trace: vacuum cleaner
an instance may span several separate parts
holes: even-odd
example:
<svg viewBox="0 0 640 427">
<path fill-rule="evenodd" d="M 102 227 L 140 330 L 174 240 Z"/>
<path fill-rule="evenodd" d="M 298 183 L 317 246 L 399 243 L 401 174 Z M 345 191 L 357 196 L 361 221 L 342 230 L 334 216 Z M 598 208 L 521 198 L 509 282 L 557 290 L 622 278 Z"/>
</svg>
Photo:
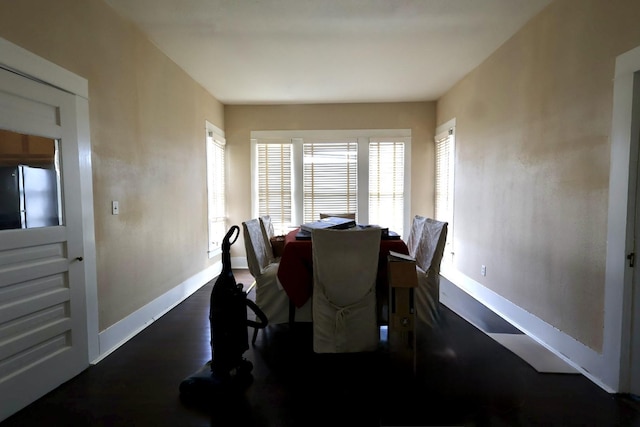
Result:
<svg viewBox="0 0 640 427">
<path fill-rule="evenodd" d="M 266 327 L 268 323 L 267 317 L 254 302 L 248 299 L 241 283 L 237 284 L 232 272 L 230 252 L 231 245 L 237 240 L 240 231 L 238 225 L 233 225 L 224 237 L 222 245 L 222 271 L 216 281 L 211 292 L 209 317 L 211 336 L 211 346 L 212 358 L 198 371 L 181 382 L 179 388 L 182 398 L 201 397 L 222 391 L 237 390 L 241 389 L 252 382 L 252 363 L 243 357 L 243 353 L 249 348 L 247 326 L 260 329 Z M 247 308 L 251 309 L 259 321 L 249 320 L 247 314 Z"/>
</svg>

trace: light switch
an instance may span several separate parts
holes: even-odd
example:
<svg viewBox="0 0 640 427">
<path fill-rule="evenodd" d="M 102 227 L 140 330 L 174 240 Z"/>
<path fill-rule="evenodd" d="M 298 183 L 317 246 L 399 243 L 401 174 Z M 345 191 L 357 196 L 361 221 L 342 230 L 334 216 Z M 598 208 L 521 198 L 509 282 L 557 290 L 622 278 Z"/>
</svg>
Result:
<svg viewBox="0 0 640 427">
<path fill-rule="evenodd" d="M 119 202 L 117 201 L 112 201 L 112 215 L 118 215 L 119 213 Z"/>
</svg>

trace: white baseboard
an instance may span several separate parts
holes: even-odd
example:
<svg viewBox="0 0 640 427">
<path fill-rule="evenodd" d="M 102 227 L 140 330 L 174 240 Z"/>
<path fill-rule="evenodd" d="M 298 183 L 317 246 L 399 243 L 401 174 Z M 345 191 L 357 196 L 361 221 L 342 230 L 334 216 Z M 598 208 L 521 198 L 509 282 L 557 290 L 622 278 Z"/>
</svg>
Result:
<svg viewBox="0 0 640 427">
<path fill-rule="evenodd" d="M 99 333 L 99 354 L 97 358 L 90 363 L 94 364 L 97 363 L 144 329 L 170 310 L 180 303 L 211 280 L 220 274 L 222 267 L 221 262 L 218 262 L 189 278 L 172 289 L 149 303 L 105 330 Z"/>
<path fill-rule="evenodd" d="M 232 257 L 231 260 L 231 264 L 233 269 L 248 269 L 248 265 L 247 258 L 245 257 Z"/>
<path fill-rule="evenodd" d="M 455 301 L 448 297 L 447 290 L 451 286 L 456 286 L 461 289 L 558 356 L 606 391 L 614 394 L 615 389 L 603 381 L 603 373 L 606 369 L 603 355 L 586 346 L 575 339 L 489 289 L 458 271 L 449 270 L 441 272 L 440 293 L 441 302 L 457 313 Z"/>
</svg>

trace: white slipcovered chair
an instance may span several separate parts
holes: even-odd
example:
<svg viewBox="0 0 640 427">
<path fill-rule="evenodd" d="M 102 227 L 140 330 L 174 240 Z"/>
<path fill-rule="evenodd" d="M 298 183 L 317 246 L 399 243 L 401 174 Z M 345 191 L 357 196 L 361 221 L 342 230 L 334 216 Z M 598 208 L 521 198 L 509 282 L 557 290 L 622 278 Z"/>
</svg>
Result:
<svg viewBox="0 0 640 427">
<path fill-rule="evenodd" d="M 264 237 L 266 248 L 266 252 L 268 257 L 271 262 L 277 262 L 280 260 L 274 256 L 273 248 L 271 243 L 271 239 L 275 234 L 274 228 L 272 223 L 270 215 L 264 215 L 259 218 L 261 229 Z"/>
<path fill-rule="evenodd" d="M 311 303 L 309 302 L 299 309 L 295 308 L 284 290 L 277 281 L 278 262 L 274 262 L 269 258 L 265 240 L 259 219 L 255 218 L 242 223 L 243 227 L 243 235 L 249 270 L 255 281 L 255 302 L 267 317 L 269 324 L 278 324 L 296 321 L 311 321 Z M 251 343 L 255 343 L 258 329 L 255 329 Z"/>
<path fill-rule="evenodd" d="M 448 223 L 422 217 L 417 221 L 422 227 L 414 254 L 418 279 L 418 286 L 415 292 L 415 299 L 416 314 L 419 323 L 434 327 L 438 321 L 440 312 L 439 299 L 439 278 L 440 266 L 444 251 L 446 240 Z"/>
<path fill-rule="evenodd" d="M 318 229 L 312 230 L 313 272 L 313 348 L 316 353 L 339 353 L 373 351 L 378 347 L 379 337 L 376 312 L 376 282 L 381 232 L 379 228 L 344 230 Z"/>
<path fill-rule="evenodd" d="M 416 257 L 416 253 L 419 244 L 422 237 L 422 232 L 427 218 L 419 215 L 415 215 L 413 219 L 410 231 L 406 242 L 410 256 L 414 258 Z"/>
</svg>

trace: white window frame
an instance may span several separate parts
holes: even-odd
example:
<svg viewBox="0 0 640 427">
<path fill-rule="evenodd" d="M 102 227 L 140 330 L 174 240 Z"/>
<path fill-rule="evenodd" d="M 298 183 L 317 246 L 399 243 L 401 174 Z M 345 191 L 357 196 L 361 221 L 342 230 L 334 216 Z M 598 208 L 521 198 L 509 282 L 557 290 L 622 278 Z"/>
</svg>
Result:
<svg viewBox="0 0 640 427">
<path fill-rule="evenodd" d="M 226 141 L 223 131 L 206 120 L 205 130 L 207 187 L 207 212 L 208 244 L 208 257 L 211 258 L 222 253 L 222 241 L 226 232 L 226 188 L 225 177 L 226 173 L 225 156 L 225 149 Z M 220 155 L 220 148 L 222 151 L 221 159 L 216 154 Z M 219 201 L 222 200 L 221 206 L 215 201 Z"/>
<path fill-rule="evenodd" d="M 410 228 L 411 195 L 411 129 L 378 129 L 368 130 L 332 130 L 268 131 L 251 131 L 252 167 L 252 218 L 260 215 L 258 203 L 257 148 L 257 143 L 281 143 L 288 140 L 292 145 L 293 149 L 292 195 L 291 224 L 286 224 L 279 232 L 285 233 L 303 223 L 303 190 L 302 186 L 303 178 L 303 145 L 305 141 L 322 140 L 338 140 L 353 139 L 358 141 L 358 209 L 358 222 L 362 224 L 369 224 L 369 142 L 377 142 L 387 139 L 405 143 L 404 154 L 404 191 L 407 196 L 404 200 L 404 210 L 402 228 L 406 234 Z"/>
<path fill-rule="evenodd" d="M 443 265 L 448 265 L 453 262 L 454 252 L 454 209 L 455 201 L 454 197 L 455 193 L 455 135 L 456 119 L 454 118 L 436 128 L 436 133 L 434 137 L 434 216 L 436 220 L 447 222 L 447 236 L 443 259 Z M 448 170 L 447 182 L 440 186 L 437 172 L 439 160 L 446 161 Z M 448 144 L 448 159 L 439 159 L 437 145 L 440 141 Z M 438 200 L 441 200 L 445 197 L 447 206 L 444 209 L 445 214 L 440 213 L 438 204 Z M 439 195 L 438 188 L 442 186 L 446 187 L 446 195 Z"/>
</svg>

